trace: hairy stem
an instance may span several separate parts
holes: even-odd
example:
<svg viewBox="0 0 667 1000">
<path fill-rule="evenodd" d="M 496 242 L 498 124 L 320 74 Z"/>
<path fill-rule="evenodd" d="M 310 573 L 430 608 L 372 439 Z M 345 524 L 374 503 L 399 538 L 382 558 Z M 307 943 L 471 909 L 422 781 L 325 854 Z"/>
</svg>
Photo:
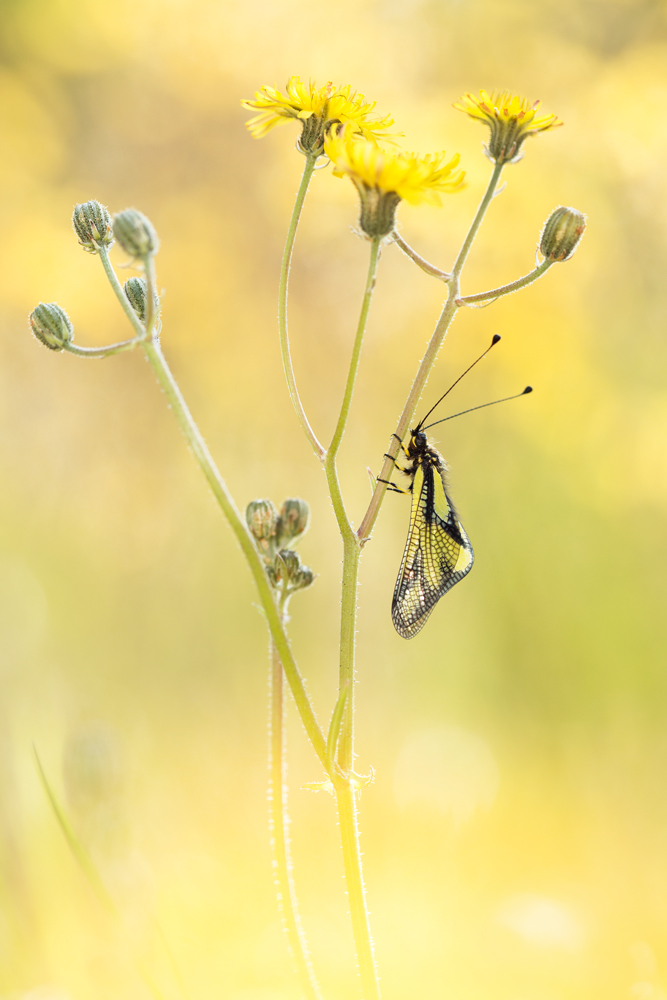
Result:
<svg viewBox="0 0 667 1000">
<path fill-rule="evenodd" d="M 280 909 L 292 956 L 305 1000 L 321 1000 L 321 995 L 312 965 L 305 935 L 301 923 L 293 877 L 289 837 L 288 790 L 286 775 L 284 700 L 283 687 L 283 668 L 275 643 L 271 639 L 271 694 L 269 780 L 270 826 L 274 871 Z M 285 602 L 281 601 L 281 612 Z"/>
<path fill-rule="evenodd" d="M 348 782 L 342 783 L 338 782 L 335 786 L 349 906 L 364 1000 L 380 1000 L 380 988 L 374 953 L 363 880 L 361 854 L 358 833 L 356 791 Z"/>
<path fill-rule="evenodd" d="M 483 293 L 460 297 L 458 300 L 458 305 L 472 305 L 470 304 L 496 299 L 507 294 L 520 290 L 539 278 L 551 267 L 554 261 L 549 260 L 545 260 L 526 275 L 512 282 L 507 284 Z"/>
<path fill-rule="evenodd" d="M 350 781 L 354 760 L 354 676 L 358 570 L 361 547 L 344 507 L 337 474 L 336 461 L 347 423 L 359 366 L 364 335 L 375 284 L 381 246 L 379 238 L 372 241 L 365 289 L 339 417 L 325 461 L 325 471 L 334 510 L 343 541 L 343 560 L 340 639 L 339 699 L 344 698 L 343 714 L 338 741 L 336 761 L 344 778 L 334 782 L 336 793 L 345 875 L 360 976 L 365 1000 L 380 998 L 379 983 L 373 955 L 372 942 L 364 890 L 361 854 L 359 849 L 355 793 Z"/>
<path fill-rule="evenodd" d="M 497 187 L 503 167 L 503 163 L 495 163 L 489 183 L 454 264 L 452 276 L 458 279 L 478 231 Z"/>
<path fill-rule="evenodd" d="M 339 698 L 345 689 L 347 694 L 338 748 L 338 764 L 346 774 L 353 765 L 354 666 L 358 570 L 360 545 L 346 513 L 341 494 L 336 465 L 337 454 L 342 441 L 349 413 L 360 361 L 361 351 L 380 258 L 380 239 L 372 240 L 366 284 L 340 414 L 325 461 L 325 468 L 332 502 L 343 541 L 343 566 L 341 612 L 339 682 Z"/>
<path fill-rule="evenodd" d="M 110 262 L 106 248 L 100 248 L 99 255 L 108 279 L 120 303 L 137 334 L 151 366 L 185 437 L 215 497 L 240 545 L 254 579 L 270 633 L 281 660 L 300 716 L 314 750 L 321 762 L 326 768 L 326 742 L 316 718 L 286 635 L 281 615 L 270 587 L 262 561 L 249 532 L 195 422 L 176 381 L 168 366 L 156 339 L 145 339 L 145 330 L 129 302 Z M 146 272 L 153 286 L 154 272 L 147 266 Z"/>
<path fill-rule="evenodd" d="M 145 328 L 129 301 L 121 284 L 110 262 L 108 251 L 106 247 L 100 246 L 98 250 L 99 256 L 106 275 L 115 293 L 118 300 L 135 332 L 137 339 L 142 340 L 146 337 L 146 332 Z"/>
<path fill-rule="evenodd" d="M 365 544 L 370 536 L 387 489 L 386 483 L 379 481 L 389 479 L 402 441 L 411 425 L 420 398 L 448 329 L 457 311 L 460 288 L 460 275 L 470 249 L 496 189 L 502 169 L 502 164 L 495 164 L 489 183 L 457 257 L 450 279 L 448 296 L 409 393 L 395 432 L 390 441 L 385 460 L 368 508 L 357 532 L 361 545 Z"/>
<path fill-rule="evenodd" d="M 399 234 L 395 229 L 392 234 L 393 242 L 415 263 L 426 273 L 439 279 L 445 281 L 449 281 L 451 275 L 432 265 L 417 253 Z"/>
<path fill-rule="evenodd" d="M 146 296 L 145 335 L 147 339 L 153 339 L 155 335 L 154 332 L 154 325 L 159 313 L 159 305 L 156 311 L 156 299 L 157 295 L 156 286 L 156 279 L 154 255 L 149 253 L 144 260 L 144 272 L 146 283 Z"/>
<path fill-rule="evenodd" d="M 334 461 L 339 449 L 344 433 L 348 417 L 358 371 L 363 341 L 368 315 L 376 281 L 377 270 L 381 251 L 381 241 L 377 237 L 371 241 L 371 246 L 368 270 L 363 299 L 343 399 L 338 420 L 326 458 Z"/>
<path fill-rule="evenodd" d="M 326 742 L 315 716 L 285 632 L 280 612 L 278 608 L 261 559 L 250 534 L 191 414 L 157 342 L 145 340 L 142 346 L 190 447 L 235 535 L 251 570 L 271 635 L 282 663 L 301 718 L 311 743 L 320 760 L 326 768 Z"/>
<path fill-rule="evenodd" d="M 128 340 L 102 347 L 83 347 L 70 343 L 64 346 L 64 350 L 78 356 L 92 358 L 103 358 L 132 349 L 136 346 L 139 342 L 137 337 Z"/>
<path fill-rule="evenodd" d="M 290 398 L 302 428 L 318 458 L 324 459 L 325 452 L 309 423 L 298 392 L 292 363 L 289 340 L 287 318 L 287 304 L 289 273 L 297 228 L 305 198 L 318 156 L 310 154 L 306 156 L 306 162 L 289 224 L 281 266 L 279 289 L 279 331 L 282 360 Z"/>
</svg>

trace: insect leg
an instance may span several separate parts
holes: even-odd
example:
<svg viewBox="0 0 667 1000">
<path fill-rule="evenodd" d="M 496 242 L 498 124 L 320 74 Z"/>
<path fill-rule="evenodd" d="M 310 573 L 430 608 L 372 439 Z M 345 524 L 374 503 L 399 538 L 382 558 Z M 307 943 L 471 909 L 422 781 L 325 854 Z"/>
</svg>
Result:
<svg viewBox="0 0 667 1000">
<path fill-rule="evenodd" d="M 408 490 L 404 490 L 399 488 L 393 483 L 387 480 L 378 477 L 376 481 L 386 484 L 391 490 L 401 494 L 405 494 L 409 492 Z"/>
<path fill-rule="evenodd" d="M 400 445 L 401 449 L 406 457 L 410 457 L 409 453 L 407 449 L 404 445 L 401 438 L 393 431 L 391 436 L 398 440 Z M 384 457 L 392 458 L 393 457 L 384 452 Z"/>
</svg>

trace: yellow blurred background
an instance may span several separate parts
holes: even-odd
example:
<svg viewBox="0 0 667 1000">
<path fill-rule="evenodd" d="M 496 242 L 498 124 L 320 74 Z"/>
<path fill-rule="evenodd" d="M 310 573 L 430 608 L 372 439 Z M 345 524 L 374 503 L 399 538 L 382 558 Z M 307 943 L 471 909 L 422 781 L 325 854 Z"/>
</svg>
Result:
<svg viewBox="0 0 667 1000">
<path fill-rule="evenodd" d="M 93 362 L 47 351 L 29 336 L 25 317 L 38 301 L 56 301 L 71 314 L 80 344 L 103 344 L 129 334 L 96 259 L 81 252 L 69 225 L 73 204 L 95 197 L 115 211 L 134 205 L 150 216 L 162 239 L 157 276 L 164 293 L 163 347 L 240 507 L 255 497 L 303 496 L 312 504 L 312 526 L 300 553 L 320 577 L 292 606 L 293 646 L 323 725 L 335 700 L 341 550 L 325 484 L 290 407 L 280 364 L 276 326 L 279 257 L 302 165 L 292 124 L 253 141 L 239 103 L 265 82 L 282 88 L 290 75 L 350 84 L 395 118 L 407 149 L 460 151 L 470 184 L 440 209 L 400 207 L 402 233 L 427 259 L 449 266 L 490 174 L 480 148 L 487 131 L 450 107 L 466 91 L 509 88 L 564 118 L 566 127 L 526 142 L 524 161 L 504 172 L 508 187 L 493 204 L 464 274 L 464 293 L 485 290 L 530 271 L 541 224 L 559 203 L 586 211 L 590 225 L 578 252 L 526 291 L 458 317 L 430 382 L 421 413 L 498 332 L 504 342 L 453 395 L 448 413 L 534 385 L 533 396 L 439 427 L 435 439 L 451 464 L 451 490 L 478 556 L 473 573 L 439 605 L 423 632 L 409 643 L 395 635 L 388 612 L 408 522 L 408 499 L 389 495 L 363 561 L 359 622 L 358 770 L 377 773 L 362 799 L 362 849 L 385 1000 L 450 997 L 459 1000 L 661 1000 L 667 981 L 667 657 L 665 653 L 666 445 L 667 5 L 661 0 L 341 0 L 336 5 L 238 0 L 3 0 L 0 10 L 1 559 L 0 564 L 0 994 L 3 1000 L 137 1000 L 148 995 L 132 959 L 135 951 L 168 999 L 299 1000 L 282 937 L 271 878 L 266 812 L 267 639 L 249 574 L 147 367 L 136 353 Z M 297 242 L 289 309 L 295 366 L 311 421 L 325 439 L 334 426 L 363 285 L 368 247 L 351 233 L 357 210 L 354 188 L 325 170 L 316 174 Z M 443 289 L 390 246 L 385 249 L 340 471 L 351 514 L 358 523 L 370 495 L 366 466 L 376 471 L 440 307 Z M 332 799 L 299 789 L 321 773 L 292 711 L 289 739 L 293 851 L 303 918 L 326 999 L 358 996 Z M 36 775 L 32 744 L 123 915 L 124 932 L 108 920 L 69 852 Z"/>
</svg>

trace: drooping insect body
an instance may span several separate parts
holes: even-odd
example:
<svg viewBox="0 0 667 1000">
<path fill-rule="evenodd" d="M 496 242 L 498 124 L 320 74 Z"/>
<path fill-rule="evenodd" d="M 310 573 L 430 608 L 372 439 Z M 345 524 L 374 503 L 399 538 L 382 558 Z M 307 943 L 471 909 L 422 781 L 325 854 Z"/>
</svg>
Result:
<svg viewBox="0 0 667 1000">
<path fill-rule="evenodd" d="M 409 531 L 392 601 L 392 621 L 399 635 L 405 638 L 412 638 L 421 630 L 439 599 L 471 570 L 474 559 L 473 548 L 448 494 L 446 478 L 446 464 L 442 456 L 428 441 L 426 434 L 421 429 L 423 421 L 411 433 L 409 445 L 404 451 L 409 463 L 406 467 L 400 470 L 411 479 L 409 489 L 412 499 Z"/>
</svg>

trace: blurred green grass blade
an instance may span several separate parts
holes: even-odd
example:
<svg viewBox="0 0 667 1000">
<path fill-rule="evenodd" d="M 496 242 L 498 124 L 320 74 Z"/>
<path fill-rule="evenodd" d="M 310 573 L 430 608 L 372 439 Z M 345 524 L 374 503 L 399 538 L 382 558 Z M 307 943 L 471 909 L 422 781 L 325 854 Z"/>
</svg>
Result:
<svg viewBox="0 0 667 1000">
<path fill-rule="evenodd" d="M 99 874 L 91 858 L 75 834 L 49 782 L 35 746 L 33 744 L 33 750 L 40 780 L 61 830 L 74 857 L 102 906 L 115 919 L 120 921 L 120 915 Z"/>
<path fill-rule="evenodd" d="M 98 871 L 90 856 L 75 834 L 46 775 L 34 743 L 33 748 L 39 778 L 62 832 L 75 859 L 98 900 L 105 910 L 119 926 L 130 948 L 138 973 L 156 1000 L 168 1000 L 147 971 L 128 940 L 123 920 Z M 182 993 L 186 996 L 181 975 L 177 967 L 172 953 L 160 928 L 155 924 Z"/>
</svg>

